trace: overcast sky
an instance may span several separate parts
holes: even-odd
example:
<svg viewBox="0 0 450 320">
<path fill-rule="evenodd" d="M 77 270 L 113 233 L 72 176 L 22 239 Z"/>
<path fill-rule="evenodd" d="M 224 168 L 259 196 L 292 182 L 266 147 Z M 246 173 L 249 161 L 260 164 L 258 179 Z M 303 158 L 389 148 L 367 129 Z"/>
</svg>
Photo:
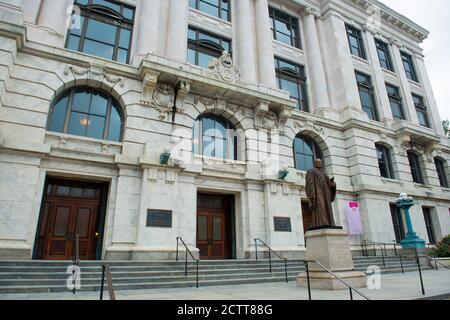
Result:
<svg viewBox="0 0 450 320">
<path fill-rule="evenodd" d="M 450 119 L 450 37 L 448 33 L 450 30 L 450 0 L 379 0 L 394 9 L 426 29 L 430 32 L 430 36 L 423 42 L 422 47 L 424 48 L 425 60 L 429 75 L 442 119 Z"/>
</svg>

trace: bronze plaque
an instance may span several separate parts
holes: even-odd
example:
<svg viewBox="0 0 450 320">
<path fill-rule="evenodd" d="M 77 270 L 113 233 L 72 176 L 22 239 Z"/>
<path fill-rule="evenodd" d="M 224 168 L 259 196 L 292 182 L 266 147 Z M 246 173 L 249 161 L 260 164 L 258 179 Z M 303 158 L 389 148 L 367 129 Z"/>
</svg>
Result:
<svg viewBox="0 0 450 320">
<path fill-rule="evenodd" d="M 291 225 L 291 221 L 289 217 L 274 217 L 274 226 L 275 232 L 292 232 Z"/>
<path fill-rule="evenodd" d="M 147 212 L 147 219 L 146 226 L 149 227 L 155 227 L 172 228 L 172 211 L 164 210 L 156 210 L 148 209 Z"/>
</svg>

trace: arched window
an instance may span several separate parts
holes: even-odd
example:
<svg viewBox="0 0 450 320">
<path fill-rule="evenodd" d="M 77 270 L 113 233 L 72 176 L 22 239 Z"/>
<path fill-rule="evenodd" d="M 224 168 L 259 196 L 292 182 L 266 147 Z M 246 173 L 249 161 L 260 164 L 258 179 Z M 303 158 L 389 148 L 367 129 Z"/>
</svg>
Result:
<svg viewBox="0 0 450 320">
<path fill-rule="evenodd" d="M 237 138 L 234 126 L 227 120 L 223 118 L 211 115 L 206 115 L 199 118 L 194 124 L 193 137 L 193 150 L 195 154 L 212 157 L 227 159 L 237 160 Z"/>
<path fill-rule="evenodd" d="M 445 166 L 446 166 L 446 162 L 442 159 L 438 157 L 435 157 L 434 159 L 441 187 L 448 188 L 449 188 L 449 186 L 446 169 Z"/>
<path fill-rule="evenodd" d="M 380 144 L 376 144 L 377 155 L 380 172 L 381 176 L 385 178 L 391 179 L 395 179 L 395 177 L 393 169 L 391 156 L 390 149 L 384 145 Z"/>
<path fill-rule="evenodd" d="M 314 161 L 317 159 L 323 159 L 322 153 L 317 143 L 310 138 L 304 135 L 298 135 L 294 140 L 294 150 L 295 166 L 297 170 L 306 171 L 314 167 Z"/>
<path fill-rule="evenodd" d="M 114 141 L 121 141 L 123 124 L 121 111 L 115 99 L 95 89 L 84 87 L 77 87 L 67 91 L 60 96 L 51 107 L 47 130 L 52 131 L 99 139 Z"/>
<path fill-rule="evenodd" d="M 412 150 L 408 150 L 407 153 L 413 179 L 414 183 L 424 184 L 424 181 L 419 156 Z"/>
</svg>

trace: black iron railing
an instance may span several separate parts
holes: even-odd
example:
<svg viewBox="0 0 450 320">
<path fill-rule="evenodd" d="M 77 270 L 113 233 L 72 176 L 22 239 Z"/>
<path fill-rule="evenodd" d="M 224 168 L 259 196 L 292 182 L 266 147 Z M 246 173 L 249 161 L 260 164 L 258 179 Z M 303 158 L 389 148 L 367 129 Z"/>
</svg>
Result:
<svg viewBox="0 0 450 320">
<path fill-rule="evenodd" d="M 288 259 L 282 257 L 277 253 L 269 246 L 264 242 L 261 239 L 257 238 L 258 239 L 254 239 L 255 243 L 255 257 L 257 261 L 258 259 L 258 241 L 268 249 L 269 261 L 269 270 L 272 274 L 272 260 L 271 255 L 272 253 L 279 258 L 279 259 L 284 260 L 285 274 L 285 280 L 287 284 L 288 282 L 287 263 Z"/>
<path fill-rule="evenodd" d="M 107 263 L 106 265 L 102 265 L 102 276 L 101 281 L 100 296 L 100 300 L 103 300 L 104 290 L 105 274 L 107 279 L 108 291 L 110 300 L 116 300 L 114 288 L 113 286 L 112 275 L 110 268 L 110 267 Z"/>
<path fill-rule="evenodd" d="M 349 289 L 350 299 L 351 300 L 353 300 L 353 292 L 357 293 L 362 297 L 367 300 L 371 300 L 368 297 L 361 292 L 355 288 L 349 283 L 338 276 L 335 273 L 328 269 L 318 262 L 314 260 L 304 260 L 307 279 L 307 283 L 308 293 L 309 300 L 312 300 L 311 291 L 309 268 L 309 263 L 313 263 L 317 265 L 322 269 L 331 275 L 337 280 L 347 287 Z"/>
<path fill-rule="evenodd" d="M 80 263 L 79 254 L 79 235 L 75 235 L 73 240 L 74 245 L 72 249 L 73 254 L 72 257 L 73 267 L 72 271 L 73 285 L 73 294 L 76 294 L 76 291 L 78 283 L 78 279 L 79 261 Z"/>
<path fill-rule="evenodd" d="M 363 250 L 365 253 L 366 258 L 368 255 L 368 247 L 371 246 L 373 247 L 375 257 L 377 254 L 377 248 L 380 248 L 381 250 L 383 266 L 385 267 L 386 266 L 385 259 L 385 255 L 387 255 L 386 244 L 387 243 L 374 242 L 369 240 L 365 240 L 362 242 L 363 248 Z"/>
<path fill-rule="evenodd" d="M 184 241 L 181 237 L 177 237 L 176 256 L 176 260 L 178 263 L 179 259 L 179 243 L 181 242 L 182 244 L 185 248 L 185 276 L 188 276 L 188 252 L 191 257 L 196 263 L 196 287 L 199 288 L 199 264 L 200 260 L 195 258 L 191 251 L 189 249 Z"/>
</svg>

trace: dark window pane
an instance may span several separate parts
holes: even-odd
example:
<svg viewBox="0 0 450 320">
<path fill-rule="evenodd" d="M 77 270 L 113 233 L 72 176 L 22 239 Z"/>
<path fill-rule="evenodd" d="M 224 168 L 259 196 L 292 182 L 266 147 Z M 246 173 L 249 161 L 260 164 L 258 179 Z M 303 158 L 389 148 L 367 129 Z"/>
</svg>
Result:
<svg viewBox="0 0 450 320">
<path fill-rule="evenodd" d="M 276 40 L 277 40 L 286 44 L 291 45 L 292 45 L 292 42 L 291 37 L 282 33 L 277 32 L 276 35 Z"/>
<path fill-rule="evenodd" d="M 190 49 L 188 49 L 188 62 L 193 65 L 197 64 L 196 63 L 195 56 L 196 56 L 196 52 L 194 50 Z"/>
<path fill-rule="evenodd" d="M 119 46 L 122 48 L 127 49 L 129 48 L 130 41 L 131 35 L 131 31 L 127 29 L 121 29 Z"/>
<path fill-rule="evenodd" d="M 87 131 L 86 136 L 93 138 L 100 139 L 104 138 L 103 137 L 104 128 L 105 122 L 105 118 L 103 117 L 91 115 L 90 117 L 89 115 L 89 120 L 87 126 Z"/>
<path fill-rule="evenodd" d="M 70 35 L 68 43 L 67 48 L 71 50 L 77 51 L 79 50 L 79 46 L 80 38 L 77 36 Z"/>
<path fill-rule="evenodd" d="M 92 4 L 95 4 L 104 6 L 109 8 L 119 13 L 120 13 L 120 5 L 112 3 L 108 1 L 104 0 L 92 0 Z"/>
<path fill-rule="evenodd" d="M 81 112 L 88 113 L 90 104 L 91 96 L 91 95 L 87 93 L 83 90 L 77 90 L 74 95 L 73 101 L 72 104 L 72 110 Z"/>
<path fill-rule="evenodd" d="M 128 63 L 128 50 L 120 49 L 118 49 L 117 61 L 125 64 Z"/>
<path fill-rule="evenodd" d="M 85 40 L 83 52 L 108 59 L 112 60 L 113 57 L 114 47 L 112 46 L 89 40 Z"/>
<path fill-rule="evenodd" d="M 113 107 L 111 110 L 110 122 L 109 125 L 108 140 L 115 141 L 120 141 L 121 133 L 121 126 L 122 128 L 121 118 L 119 113 L 116 108 Z"/>
<path fill-rule="evenodd" d="M 67 109 L 68 97 L 65 97 L 59 101 L 53 108 L 52 115 L 50 123 L 49 128 L 50 131 L 59 132 L 64 132 L 64 128 L 65 120 Z"/>
<path fill-rule="evenodd" d="M 131 20 L 134 20 L 134 10 L 125 7 L 123 10 L 123 14 L 124 18 Z"/>
<path fill-rule="evenodd" d="M 116 40 L 116 36 L 117 28 L 115 26 L 98 21 L 90 19 L 88 24 L 86 36 L 87 38 L 114 45 Z"/>
<path fill-rule="evenodd" d="M 204 68 L 208 68 L 209 64 L 209 62 L 215 57 L 210 56 L 210 55 L 199 52 L 198 55 L 198 64 L 199 66 Z"/>
<path fill-rule="evenodd" d="M 100 94 L 92 94 L 91 104 L 90 113 L 92 114 L 104 116 L 106 115 L 107 109 L 108 99 L 104 96 Z"/>
<path fill-rule="evenodd" d="M 210 5 L 201 1 L 199 3 L 199 10 L 206 13 L 214 16 L 219 17 L 218 8 Z"/>
<path fill-rule="evenodd" d="M 291 81 L 283 79 L 281 79 L 281 89 L 288 91 L 290 94 L 290 96 L 296 99 L 299 98 L 298 87 L 297 83 L 295 83 Z"/>
<path fill-rule="evenodd" d="M 86 125 L 90 122 L 89 121 L 88 117 L 86 114 L 82 114 L 77 112 L 72 112 L 71 115 L 69 123 L 68 132 L 70 134 L 82 136 L 86 135 L 85 134 Z"/>
</svg>

